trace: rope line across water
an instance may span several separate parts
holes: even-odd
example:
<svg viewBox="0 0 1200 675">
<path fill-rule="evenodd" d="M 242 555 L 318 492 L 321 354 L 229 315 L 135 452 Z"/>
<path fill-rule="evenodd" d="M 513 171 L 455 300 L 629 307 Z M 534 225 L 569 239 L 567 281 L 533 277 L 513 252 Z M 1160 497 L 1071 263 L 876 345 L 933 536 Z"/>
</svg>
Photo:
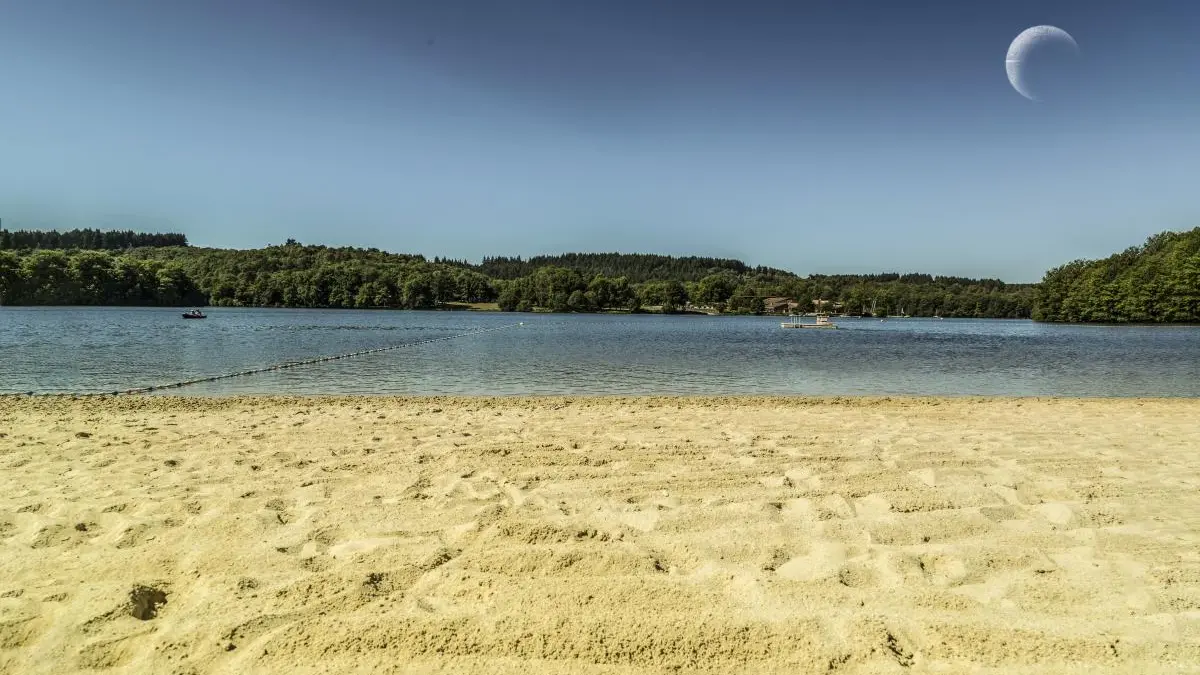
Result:
<svg viewBox="0 0 1200 675">
<path fill-rule="evenodd" d="M 522 326 L 524 322 L 519 322 L 491 328 L 476 330 L 457 334 L 396 345 L 357 351 L 349 353 L 290 362 L 249 370 L 235 372 L 166 384 L 109 392 L 66 394 L 76 396 L 135 395 L 205 383 L 304 366 L 422 345 Z M 26 395 L 39 395 L 29 391 Z M 52 396 L 62 394 L 39 394 Z"/>
</svg>

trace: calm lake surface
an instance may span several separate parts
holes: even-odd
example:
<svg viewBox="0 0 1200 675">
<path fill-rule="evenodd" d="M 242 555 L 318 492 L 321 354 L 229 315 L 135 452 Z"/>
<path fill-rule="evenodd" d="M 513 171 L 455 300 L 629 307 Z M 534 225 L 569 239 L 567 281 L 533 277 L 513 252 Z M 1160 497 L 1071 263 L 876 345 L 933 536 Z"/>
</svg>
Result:
<svg viewBox="0 0 1200 675">
<path fill-rule="evenodd" d="M 120 308 L 4 308 L 0 308 L 0 392 L 103 392 L 170 383 L 317 357 L 421 341 L 524 321 L 523 326 L 352 358 L 189 386 L 169 393 L 201 395 L 264 394 L 820 394 L 1200 396 L 1200 327 L 1132 327 L 1040 325 L 1029 321 L 901 319 L 838 319 L 841 330 L 782 330 L 779 318 L 630 315 L 544 315 L 496 313 L 261 309 L 210 309 L 208 320 L 184 321 L 178 309 Z"/>
</svg>

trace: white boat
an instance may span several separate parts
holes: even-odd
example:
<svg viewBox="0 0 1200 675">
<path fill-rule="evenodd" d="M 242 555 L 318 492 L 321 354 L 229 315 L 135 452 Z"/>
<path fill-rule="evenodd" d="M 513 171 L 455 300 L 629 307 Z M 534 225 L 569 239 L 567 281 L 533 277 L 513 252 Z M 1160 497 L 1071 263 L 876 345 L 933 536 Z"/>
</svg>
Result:
<svg viewBox="0 0 1200 675">
<path fill-rule="evenodd" d="M 815 323 L 800 323 L 801 315 L 790 315 L 791 321 L 781 323 L 781 328 L 815 328 L 836 329 L 837 325 L 832 322 L 827 315 L 821 314 L 817 314 Z"/>
</svg>

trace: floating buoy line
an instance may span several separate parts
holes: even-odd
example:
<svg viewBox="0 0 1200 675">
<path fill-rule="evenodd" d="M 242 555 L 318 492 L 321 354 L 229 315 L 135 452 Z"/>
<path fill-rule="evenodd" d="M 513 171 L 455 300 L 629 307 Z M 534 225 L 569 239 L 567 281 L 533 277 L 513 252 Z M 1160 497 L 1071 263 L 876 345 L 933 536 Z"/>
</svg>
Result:
<svg viewBox="0 0 1200 675">
<path fill-rule="evenodd" d="M 235 372 L 160 385 L 107 392 L 77 393 L 39 393 L 31 392 L 1 395 L 6 396 L 85 396 L 89 397 L 102 396 L 139 395 L 164 390 L 175 389 L 193 385 L 311 365 L 439 342 L 523 326 L 524 321 L 501 326 L 384 347 L 364 350 L 338 355 L 320 357 L 283 363 L 255 369 Z"/>
</svg>

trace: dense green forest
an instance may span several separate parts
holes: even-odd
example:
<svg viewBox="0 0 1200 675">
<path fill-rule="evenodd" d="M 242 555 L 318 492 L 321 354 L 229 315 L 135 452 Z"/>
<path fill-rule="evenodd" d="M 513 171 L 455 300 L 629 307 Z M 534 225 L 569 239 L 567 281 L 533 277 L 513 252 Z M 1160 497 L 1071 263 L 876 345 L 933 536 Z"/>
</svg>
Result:
<svg viewBox="0 0 1200 675">
<path fill-rule="evenodd" d="M 1166 232 L 1152 236 L 1141 247 L 1133 247 L 1104 259 L 1092 261 L 1077 260 L 1049 271 L 1037 288 L 1034 319 L 1045 321 L 1126 323 L 1200 322 L 1200 227 L 1186 232 Z"/>
<path fill-rule="evenodd" d="M 657 280 L 697 281 L 717 271 L 741 275 L 752 273 L 788 273 L 763 267 L 753 268 L 738 260 L 700 257 L 676 257 L 647 254 L 595 253 L 597 254 L 571 253 L 556 256 L 536 256 L 526 260 L 519 257 L 485 257 L 477 268 L 480 272 L 494 279 L 510 280 L 528 276 L 543 267 L 560 267 L 574 270 L 589 279 L 599 275 L 607 277 L 625 277 L 631 284 Z"/>
<path fill-rule="evenodd" d="M 490 279 L 461 263 L 429 262 L 422 256 L 386 253 L 377 249 L 333 248 L 322 246 L 304 246 L 290 241 L 283 245 L 251 250 L 214 249 L 191 247 L 144 248 L 132 250 L 129 254 L 139 260 L 182 267 L 215 306 L 258 306 L 431 309 L 451 303 L 475 303 L 495 301 L 496 291 Z"/>
<path fill-rule="evenodd" d="M 590 278 L 572 268 L 544 267 L 515 280 L 496 280 L 500 309 L 517 311 L 543 307 L 555 311 L 587 311 L 612 308 L 633 309 L 653 305 L 674 312 L 690 304 L 727 313 L 755 313 L 763 311 L 765 297 L 793 298 L 803 310 L 813 309 L 815 300 L 824 300 L 836 311 L 881 315 L 902 312 L 915 316 L 1028 318 L 1032 310 L 1033 290 L 1031 285 L 1011 285 L 998 281 L 895 274 L 852 276 L 811 275 L 805 279 L 786 272 L 754 271 L 738 274 L 728 271 L 713 271 L 694 282 L 671 278 L 634 283 L 626 276 L 612 277 L 598 274 Z"/>
<path fill-rule="evenodd" d="M 374 249 L 307 246 L 294 242 L 252 250 L 213 249 L 188 246 L 137 245 L 166 235 L 145 235 L 151 239 L 123 238 L 88 230 L 19 239 L 27 245 L 0 253 L 0 302 L 7 304 L 110 304 L 393 308 L 430 309 L 462 303 L 494 303 L 505 311 L 637 311 L 650 307 L 670 312 L 699 307 L 726 313 L 762 312 L 764 297 L 791 297 L 808 310 L 816 299 L 838 304 L 840 311 L 886 314 L 902 311 L 915 316 L 1028 317 L 1032 310 L 1032 287 L 987 280 L 895 274 L 799 277 L 789 272 L 725 259 L 627 254 L 573 254 L 529 259 L 490 257 L 477 266 L 463 261 L 390 253 Z M 79 246 L 53 251 L 28 244 L 55 241 L 80 241 Z M 130 244 L 114 251 L 87 250 L 114 241 Z"/>
<path fill-rule="evenodd" d="M 869 275 L 800 275 L 727 259 L 630 254 L 571 254 L 530 258 L 485 258 L 480 264 L 358 248 L 302 245 L 294 241 L 249 251 L 188 246 L 184 235 L 80 230 L 69 232 L 0 232 L 0 303 L 11 305 L 188 305 L 430 309 L 493 302 L 504 311 L 706 311 L 728 313 L 763 312 L 765 298 L 793 298 L 804 311 L 823 301 L 826 309 L 853 314 L 1010 318 L 1033 318 L 1046 321 L 1163 322 L 1200 321 L 1200 228 L 1186 232 L 1157 234 L 1143 245 L 1099 261 L 1075 261 L 1048 272 L 1041 284 L 1007 284 L 999 280 L 893 273 Z"/>
<path fill-rule="evenodd" d="M 140 260 L 127 255 L 115 255 L 107 251 L 89 250 L 34 250 L 20 254 L 10 251 L 0 251 L 0 303 L 11 305 L 105 305 L 162 306 L 203 305 L 207 298 L 182 267 L 151 260 Z"/>
<path fill-rule="evenodd" d="M 65 232 L 49 231 L 12 231 L 0 230 L 0 250 L 45 249 L 70 249 L 119 250 L 138 247 L 159 246 L 188 246 L 186 235 L 175 233 L 140 233 L 128 230 L 124 231 L 105 231 L 93 229 L 77 229 Z"/>
</svg>

